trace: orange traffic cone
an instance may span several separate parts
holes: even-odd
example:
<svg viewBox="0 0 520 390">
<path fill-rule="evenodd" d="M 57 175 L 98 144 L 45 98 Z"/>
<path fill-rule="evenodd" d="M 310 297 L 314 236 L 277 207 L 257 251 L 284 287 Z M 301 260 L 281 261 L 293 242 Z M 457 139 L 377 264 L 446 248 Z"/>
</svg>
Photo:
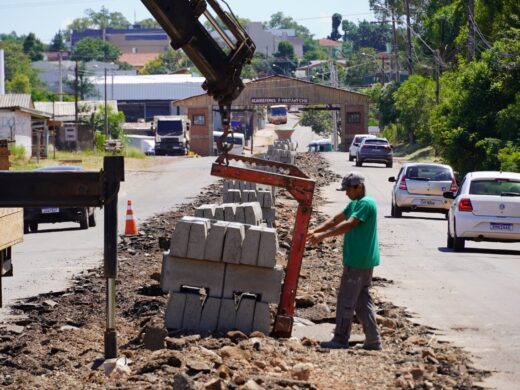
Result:
<svg viewBox="0 0 520 390">
<path fill-rule="evenodd" d="M 125 231 L 125 235 L 137 235 L 138 233 L 137 222 L 134 216 L 132 208 L 132 201 L 128 199 L 127 207 L 126 220 Z"/>
</svg>

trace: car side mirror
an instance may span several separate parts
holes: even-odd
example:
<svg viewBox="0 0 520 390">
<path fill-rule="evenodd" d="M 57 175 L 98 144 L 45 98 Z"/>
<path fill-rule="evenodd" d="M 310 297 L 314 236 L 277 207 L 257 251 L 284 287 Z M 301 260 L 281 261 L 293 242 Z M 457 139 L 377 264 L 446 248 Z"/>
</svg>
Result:
<svg viewBox="0 0 520 390">
<path fill-rule="evenodd" d="M 455 194 L 453 192 L 449 191 L 443 193 L 443 197 L 447 199 L 455 199 Z"/>
<path fill-rule="evenodd" d="M 396 182 L 396 178 L 393 176 L 391 177 L 389 177 L 388 180 L 390 182 Z"/>
</svg>

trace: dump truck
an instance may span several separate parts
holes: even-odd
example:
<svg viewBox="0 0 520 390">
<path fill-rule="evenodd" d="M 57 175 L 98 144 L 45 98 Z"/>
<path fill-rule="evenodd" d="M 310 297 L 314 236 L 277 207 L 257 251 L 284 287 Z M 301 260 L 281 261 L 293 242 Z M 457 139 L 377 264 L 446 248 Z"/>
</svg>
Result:
<svg viewBox="0 0 520 390">
<path fill-rule="evenodd" d="M 155 136 L 155 155 L 187 155 L 189 151 L 189 138 L 190 122 L 186 116 L 154 116 L 153 129 Z"/>
</svg>

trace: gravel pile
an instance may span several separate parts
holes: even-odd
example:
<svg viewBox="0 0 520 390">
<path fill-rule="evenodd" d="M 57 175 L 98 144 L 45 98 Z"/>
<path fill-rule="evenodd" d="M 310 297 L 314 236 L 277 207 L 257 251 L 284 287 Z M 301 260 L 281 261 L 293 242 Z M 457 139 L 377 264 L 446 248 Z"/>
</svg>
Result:
<svg viewBox="0 0 520 390">
<path fill-rule="evenodd" d="M 360 389 L 399 388 L 471 389 L 488 373 L 473 369 L 468 354 L 452 345 L 437 341 L 433 329 L 412 323 L 408 318 L 406 311 L 380 299 L 378 294 L 390 280 L 375 279 L 374 294 L 378 308 L 378 320 L 382 329 L 384 348 L 382 352 L 355 350 L 323 350 L 314 339 L 275 339 L 260 333 L 246 335 L 238 331 L 211 335 L 166 333 L 162 326 L 167 298 L 158 285 L 163 251 L 158 244 L 168 240 L 178 219 L 185 215 L 193 215 L 195 208 L 202 204 L 220 202 L 221 185 L 213 185 L 204 189 L 193 203 L 184 205 L 177 210 L 156 216 L 140 224 L 140 236 L 122 237 L 119 247 L 118 310 L 117 325 L 120 359 L 111 367 L 102 365 L 105 299 L 105 292 L 102 268 L 90 270 L 76 276 L 72 287 L 62 292 L 42 295 L 14 305 L 13 312 L 23 315 L 23 319 L 7 324 L 0 324 L 0 385 L 8 389 L 92 389 L 119 388 L 142 389 L 239 389 L 243 390 L 274 389 Z M 335 297 L 341 271 L 341 240 L 336 238 L 316 248 L 307 248 L 304 258 L 297 299 L 296 316 L 315 323 L 334 323 Z M 297 203 L 282 189 L 277 198 L 277 225 L 281 248 L 277 262 L 284 264 L 288 255 Z M 319 154 L 299 154 L 296 163 L 317 182 L 317 188 L 339 178 L 328 170 L 326 163 Z M 319 223 L 324 217 L 315 213 L 312 225 Z M 359 323 L 354 325 L 353 333 L 362 333 Z M 315 205 L 322 201 L 318 190 L 315 199 Z"/>
</svg>

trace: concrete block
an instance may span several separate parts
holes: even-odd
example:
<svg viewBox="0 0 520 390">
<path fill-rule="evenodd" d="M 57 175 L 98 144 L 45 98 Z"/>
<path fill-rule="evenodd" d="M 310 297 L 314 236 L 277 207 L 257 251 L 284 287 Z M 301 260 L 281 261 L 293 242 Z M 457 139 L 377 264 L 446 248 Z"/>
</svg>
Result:
<svg viewBox="0 0 520 390">
<path fill-rule="evenodd" d="M 226 221 L 233 222 L 235 221 L 236 205 L 235 203 L 224 203 L 226 204 L 222 204 L 222 206 L 224 210 L 224 220 Z"/>
<path fill-rule="evenodd" d="M 260 242 L 259 246 L 257 266 L 261 267 L 272 268 L 276 265 L 276 256 L 278 249 L 278 240 L 276 230 L 273 228 L 263 228 L 261 234 Z"/>
<path fill-rule="evenodd" d="M 242 265 L 228 264 L 226 268 L 225 283 L 222 298 L 233 298 L 235 293 L 242 293 L 246 292 L 258 295 L 260 301 L 269 303 L 278 302 L 280 294 L 283 275 L 283 271 L 281 267 L 276 267 L 272 269 Z"/>
<path fill-rule="evenodd" d="M 198 329 L 202 332 L 214 332 L 217 328 L 220 309 L 221 299 L 217 298 L 208 297 L 205 302 L 202 310 L 200 321 Z"/>
<path fill-rule="evenodd" d="M 241 258 L 240 263 L 242 264 L 256 266 L 258 259 L 258 250 L 259 250 L 262 228 L 254 226 L 251 226 L 246 232 L 241 251 Z"/>
<path fill-rule="evenodd" d="M 215 219 L 215 209 L 216 205 L 212 204 L 205 204 L 207 205 L 202 205 L 198 207 L 195 211 L 195 217 L 202 218 L 211 219 Z"/>
<path fill-rule="evenodd" d="M 263 208 L 262 210 L 263 220 L 265 220 L 267 224 L 267 226 L 272 227 L 276 219 L 276 213 L 274 208 Z"/>
<path fill-rule="evenodd" d="M 263 190 L 260 192 L 258 192 L 258 199 L 260 204 L 262 208 L 271 208 L 273 205 L 273 196 L 271 190 Z"/>
<path fill-rule="evenodd" d="M 237 223 L 245 224 L 246 223 L 245 212 L 244 206 L 242 204 L 238 204 L 235 210 L 235 217 L 234 221 Z"/>
<path fill-rule="evenodd" d="M 262 210 L 260 204 L 257 202 L 253 202 L 249 203 L 245 203 L 242 205 L 244 212 L 244 219 L 246 224 L 253 225 L 258 225 L 262 220 Z"/>
<path fill-rule="evenodd" d="M 255 309 L 253 323 L 253 331 L 259 331 L 265 334 L 265 335 L 269 335 L 270 331 L 270 324 L 271 320 L 269 306 L 267 303 L 257 301 L 255 305 Z"/>
<path fill-rule="evenodd" d="M 215 297 L 222 297 L 225 272 L 225 264 L 220 262 L 190 259 L 171 256 L 167 256 L 164 262 L 163 269 L 163 273 L 161 276 L 163 291 L 180 292 L 182 286 L 202 287 L 208 289 L 208 296 Z"/>
<path fill-rule="evenodd" d="M 186 257 L 194 259 L 204 259 L 205 243 L 207 238 L 208 232 L 208 228 L 207 224 L 202 221 L 197 221 L 192 223 L 190 231 L 188 246 Z"/>
<path fill-rule="evenodd" d="M 241 190 L 237 189 L 230 189 L 225 192 L 224 191 L 223 203 L 240 203 L 242 199 L 242 195 Z"/>
<path fill-rule="evenodd" d="M 230 263 L 239 264 L 241 257 L 241 250 L 243 241 L 245 237 L 245 232 L 244 225 L 236 223 L 230 223 L 227 228 L 224 243 L 223 255 L 222 256 L 222 261 L 226 263 Z"/>
<path fill-rule="evenodd" d="M 225 219 L 224 211 L 224 207 L 221 205 L 215 207 L 215 219 L 220 221 L 224 221 Z"/>
<path fill-rule="evenodd" d="M 242 193 L 242 201 L 243 203 L 256 202 L 257 200 L 257 194 L 256 190 L 243 190 Z"/>
<path fill-rule="evenodd" d="M 218 323 L 217 330 L 223 332 L 235 329 L 236 311 L 234 299 L 221 299 L 220 310 L 218 318 Z"/>
<path fill-rule="evenodd" d="M 186 293 L 186 300 L 183 318 L 183 323 L 182 328 L 187 330 L 196 331 L 198 330 L 201 317 L 202 309 L 201 295 L 193 293 Z"/>
<path fill-rule="evenodd" d="M 171 329 L 181 329 L 182 327 L 184 311 L 186 299 L 186 294 L 182 293 L 170 293 L 167 303 L 167 306 L 165 316 L 165 324 L 166 328 Z"/>
<path fill-rule="evenodd" d="M 170 249 L 170 253 L 174 256 L 181 257 L 186 257 L 188 248 L 189 239 L 189 235 L 191 227 L 191 223 L 181 220 L 177 222 L 175 229 L 172 234 Z"/>
<path fill-rule="evenodd" d="M 204 255 L 204 259 L 207 260 L 220 262 L 222 259 L 223 250 L 226 231 L 229 223 L 222 221 L 220 221 L 213 224 L 213 225 L 209 231 L 205 244 Z"/>
<path fill-rule="evenodd" d="M 251 334 L 253 327 L 253 323 L 255 311 L 255 299 L 245 297 L 240 300 L 238 308 L 236 312 L 235 321 L 235 328 L 247 334 Z"/>
</svg>

